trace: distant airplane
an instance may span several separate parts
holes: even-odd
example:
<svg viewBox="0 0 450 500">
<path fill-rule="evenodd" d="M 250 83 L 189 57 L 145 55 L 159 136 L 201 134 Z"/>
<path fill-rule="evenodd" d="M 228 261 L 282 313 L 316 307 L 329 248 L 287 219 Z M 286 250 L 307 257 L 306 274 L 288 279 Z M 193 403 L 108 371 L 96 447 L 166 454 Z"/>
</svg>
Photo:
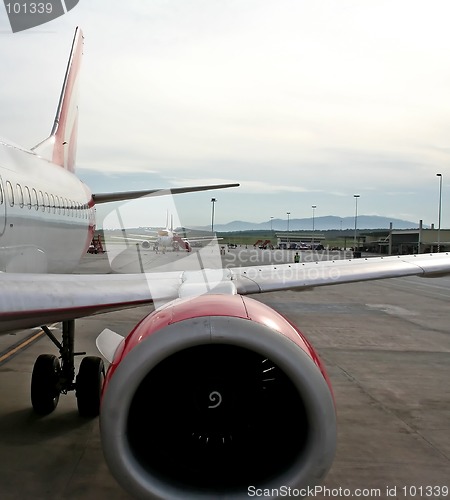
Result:
<svg viewBox="0 0 450 500">
<path fill-rule="evenodd" d="M 168 249 L 179 251 L 180 250 L 191 252 L 192 250 L 191 243 L 203 242 L 207 242 L 213 239 L 223 239 L 212 236 L 189 238 L 182 236 L 175 231 L 173 227 L 173 215 L 171 218 L 171 222 L 169 226 L 169 214 L 167 213 L 165 228 L 156 230 L 156 231 L 145 230 L 145 232 L 154 234 L 154 236 L 147 236 L 144 234 L 135 234 L 131 233 L 124 236 L 112 236 L 113 239 L 118 239 L 127 242 L 135 242 L 140 244 L 144 249 L 148 249 L 152 248 L 156 250 L 160 250 L 164 251 Z"/>
<path fill-rule="evenodd" d="M 131 234 L 125 238 L 128 241 L 132 241 L 139 242 L 143 248 L 149 248 L 152 246 L 157 251 L 161 249 L 164 251 L 169 248 L 177 251 L 182 250 L 189 252 L 192 250 L 190 242 L 187 238 L 183 238 L 171 229 L 166 228 L 164 229 L 160 229 L 156 231 L 156 237 L 152 238 L 145 238 L 145 235 Z"/>
<path fill-rule="evenodd" d="M 248 485 L 255 485 L 262 491 L 283 487 L 303 491 L 321 482 L 333 463 L 337 436 L 335 403 L 329 378 L 320 359 L 300 329 L 271 308 L 245 295 L 411 275 L 438 276 L 450 273 L 449 253 L 220 269 L 206 269 L 139 274 L 71 275 L 90 243 L 95 225 L 95 203 L 168 193 L 162 189 L 125 193 L 93 194 L 74 174 L 78 112 L 75 97 L 82 52 L 82 34 L 77 28 L 51 136 L 31 150 L 2 142 L 0 146 L 0 332 L 40 326 L 59 349 L 60 357 L 45 353 L 36 360 L 31 377 L 31 399 L 35 412 L 46 415 L 56 408 L 60 395 L 75 390 L 80 415 L 99 416 L 103 453 L 110 469 L 123 488 L 136 498 L 248 498 Z M 97 345 L 110 364 L 105 377 L 102 358 L 85 356 L 75 377 L 75 318 L 153 302 L 164 303 L 141 321 L 125 339 L 107 328 L 98 336 Z M 62 321 L 62 341 L 57 340 L 46 324 Z M 175 193 L 231 186 L 231 185 L 173 189 Z"/>
</svg>

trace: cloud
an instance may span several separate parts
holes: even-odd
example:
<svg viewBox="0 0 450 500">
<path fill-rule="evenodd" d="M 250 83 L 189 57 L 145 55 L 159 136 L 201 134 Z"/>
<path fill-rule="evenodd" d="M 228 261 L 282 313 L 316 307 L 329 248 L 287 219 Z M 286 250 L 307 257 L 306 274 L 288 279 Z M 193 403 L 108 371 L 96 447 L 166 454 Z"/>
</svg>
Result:
<svg viewBox="0 0 450 500">
<path fill-rule="evenodd" d="M 239 218 L 240 212 L 267 218 L 287 210 L 308 211 L 312 203 L 328 213 L 351 214 L 353 193 L 364 195 L 361 204 L 374 212 L 404 212 L 433 218 L 432 188 L 436 171 L 444 174 L 444 188 L 450 172 L 450 106 L 448 98 L 450 67 L 444 63 L 450 48 L 450 33 L 447 27 L 450 5 L 440 0 L 426 5 L 418 0 L 391 2 L 385 0 L 302 2 L 295 0 L 266 1 L 258 0 L 200 1 L 166 0 L 120 2 L 111 0 L 107 7 L 86 1 L 52 24 L 27 34 L 1 35 L 0 60 L 4 69 L 0 93 L 1 127 L 14 141 L 31 147 L 45 137 L 51 128 L 75 23 L 83 27 L 85 42 L 81 87 L 78 165 L 80 174 L 104 187 L 107 176 L 120 175 L 122 190 L 138 184 L 137 175 L 160 186 L 240 181 L 242 187 L 227 194 L 217 217 Z M 194 217 L 204 216 L 187 203 L 182 209 Z"/>
</svg>

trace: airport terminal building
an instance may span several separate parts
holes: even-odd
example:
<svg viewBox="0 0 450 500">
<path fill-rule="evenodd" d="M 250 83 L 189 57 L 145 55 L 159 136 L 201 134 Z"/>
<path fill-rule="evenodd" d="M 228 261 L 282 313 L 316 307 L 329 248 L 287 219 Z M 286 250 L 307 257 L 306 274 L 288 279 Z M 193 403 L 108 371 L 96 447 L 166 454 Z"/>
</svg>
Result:
<svg viewBox="0 0 450 500">
<path fill-rule="evenodd" d="M 356 250 L 369 252 L 384 255 L 398 255 L 450 251 L 450 229 L 423 228 L 421 220 L 417 229 L 402 229 L 358 230 L 356 236 Z M 298 231 L 276 232 L 276 248 L 308 248 L 319 245 L 328 246 L 327 237 L 323 233 Z M 343 239 L 342 247 L 353 250 L 355 239 L 353 234 L 340 237 L 335 233 L 334 238 L 339 240 Z"/>
<path fill-rule="evenodd" d="M 424 229 L 421 223 L 417 229 L 401 230 L 390 229 L 383 231 L 368 233 L 360 233 L 357 239 L 359 248 L 376 253 L 391 255 L 425 253 L 450 251 L 450 229 L 437 229 L 433 227 L 428 229 Z"/>
<path fill-rule="evenodd" d="M 312 246 L 322 245 L 324 243 L 325 237 L 322 233 L 307 233 L 300 231 L 292 231 L 288 232 L 282 232 L 276 233 L 277 248 L 287 248 L 287 249 L 296 247 L 307 246 L 311 247 Z"/>
</svg>

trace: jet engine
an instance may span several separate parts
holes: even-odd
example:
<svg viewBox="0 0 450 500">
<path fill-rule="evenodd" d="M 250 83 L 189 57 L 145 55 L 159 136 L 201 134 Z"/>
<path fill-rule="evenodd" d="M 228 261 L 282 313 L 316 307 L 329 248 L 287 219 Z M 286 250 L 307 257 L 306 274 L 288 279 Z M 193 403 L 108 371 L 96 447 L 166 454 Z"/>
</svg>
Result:
<svg viewBox="0 0 450 500">
<path fill-rule="evenodd" d="M 147 315 L 117 347 L 105 379 L 100 415 L 100 431 L 105 458 L 111 471 L 122 487 L 136 498 L 193 499 L 206 498 L 248 498 L 249 488 L 306 488 L 320 483 L 331 467 L 336 447 L 336 417 L 333 395 L 324 367 L 306 338 L 285 318 L 267 306 L 249 297 L 211 294 L 175 301 Z"/>
<path fill-rule="evenodd" d="M 150 247 L 151 246 L 149 241 L 147 240 L 143 240 L 141 243 L 142 248 L 145 249 L 149 249 Z"/>
</svg>

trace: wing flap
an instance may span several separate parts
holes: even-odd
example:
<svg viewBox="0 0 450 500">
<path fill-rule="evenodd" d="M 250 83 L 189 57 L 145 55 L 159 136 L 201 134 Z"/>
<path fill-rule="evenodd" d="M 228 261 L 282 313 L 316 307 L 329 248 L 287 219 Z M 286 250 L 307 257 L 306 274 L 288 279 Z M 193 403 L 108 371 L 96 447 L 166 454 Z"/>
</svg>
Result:
<svg viewBox="0 0 450 500">
<path fill-rule="evenodd" d="M 312 262 L 297 264 L 287 264 L 268 266 L 254 266 L 234 268 L 232 270 L 237 292 L 241 294 L 249 294 L 289 289 L 299 289 L 320 286 L 390 278 L 417 275 L 427 277 L 441 276 L 450 274 L 450 253 L 436 253 L 434 254 L 425 254 L 382 257 L 373 257 L 358 259 Z"/>
</svg>

